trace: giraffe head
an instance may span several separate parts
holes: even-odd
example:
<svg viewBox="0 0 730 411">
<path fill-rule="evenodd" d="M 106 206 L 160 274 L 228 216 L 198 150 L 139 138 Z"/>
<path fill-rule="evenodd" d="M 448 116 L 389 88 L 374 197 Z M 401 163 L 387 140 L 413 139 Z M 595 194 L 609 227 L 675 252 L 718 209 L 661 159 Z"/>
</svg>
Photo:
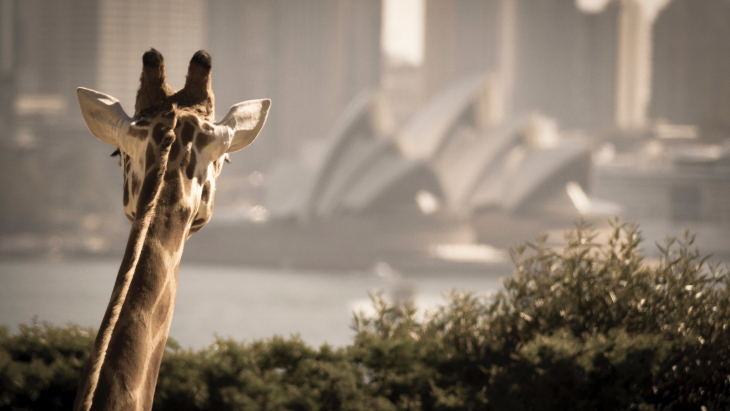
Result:
<svg viewBox="0 0 730 411">
<path fill-rule="evenodd" d="M 245 148 L 254 140 L 263 127 L 270 105 L 269 99 L 247 101 L 234 105 L 220 122 L 214 122 L 214 97 L 211 87 L 211 58 L 207 52 L 200 50 L 191 59 L 185 85 L 180 91 L 174 91 L 167 85 L 163 56 L 157 51 L 152 49 L 143 55 L 143 67 L 136 99 L 134 116 L 130 118 L 115 98 L 86 88 L 77 89 L 82 114 L 89 129 L 98 139 L 114 146 L 119 150 L 124 173 L 123 203 L 125 212 L 130 221 L 140 218 L 151 204 L 166 208 L 163 212 L 181 214 L 180 224 L 186 225 L 186 237 L 199 230 L 208 222 L 212 214 L 216 179 L 228 154 Z"/>
</svg>

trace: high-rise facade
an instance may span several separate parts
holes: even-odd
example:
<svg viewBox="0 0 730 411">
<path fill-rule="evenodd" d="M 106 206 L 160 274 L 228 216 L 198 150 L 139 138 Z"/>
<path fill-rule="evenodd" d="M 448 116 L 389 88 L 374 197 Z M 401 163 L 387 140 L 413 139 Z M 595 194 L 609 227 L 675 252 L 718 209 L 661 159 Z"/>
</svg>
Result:
<svg viewBox="0 0 730 411">
<path fill-rule="evenodd" d="M 3 137 L 0 138 L 0 143 L 5 142 L 2 140 L 7 140 L 12 132 L 14 119 L 12 115 L 15 96 L 15 87 L 17 72 L 18 34 L 17 14 L 18 5 L 16 0 L 0 0 L 0 91 L 0 129 L 4 130 Z"/>
<path fill-rule="evenodd" d="M 426 1 L 425 24 L 425 41 L 423 66 L 425 97 L 432 97 L 449 85 L 471 75 L 486 73 L 497 69 L 499 62 L 500 14 L 501 7 L 500 0 L 437 0 Z"/>
<path fill-rule="evenodd" d="M 315 0 L 306 2 L 287 0 L 249 0 L 241 1 L 225 0 L 209 3 L 210 20 L 216 23 L 210 25 L 210 49 L 214 59 L 214 88 L 219 109 L 227 109 L 230 105 L 246 99 L 267 97 L 272 99 L 273 106 L 259 143 L 248 152 L 257 154 L 257 160 L 271 159 L 275 156 L 295 156 L 302 142 L 325 137 L 344 108 L 361 90 L 378 87 L 380 75 L 380 29 L 381 9 L 380 0 Z"/>
<path fill-rule="evenodd" d="M 34 123 L 40 118 L 48 120 L 52 117 L 54 122 L 68 122 L 77 117 L 71 115 L 76 104 L 75 88 L 79 86 L 95 87 L 97 85 L 98 25 L 97 17 L 99 4 L 97 0 L 63 0 L 48 2 L 37 0 L 17 1 L 16 20 L 17 47 L 14 79 L 16 96 L 13 105 L 18 116 L 35 118 Z"/>
<path fill-rule="evenodd" d="M 142 66 L 141 60 L 143 53 L 152 47 L 160 51 L 165 59 L 168 82 L 173 89 L 179 89 L 183 87 L 190 59 L 197 50 L 206 48 L 208 23 L 206 2 L 202 0 L 99 0 L 98 20 L 98 59 L 94 66 L 98 71 L 98 87 L 100 91 L 114 96 L 120 100 L 126 111 L 130 114 L 134 112 L 134 101 Z"/>
<path fill-rule="evenodd" d="M 614 118 L 614 101 L 616 82 L 616 55 L 619 5 L 614 3 L 597 13 L 587 13 L 577 8 L 575 0 L 465 0 L 443 1 L 433 0 L 426 3 L 424 75 L 425 94 L 431 97 L 448 86 L 470 75 L 493 73 L 501 88 L 507 117 L 537 110 L 557 119 L 562 124 L 569 127 L 598 127 L 612 125 Z"/>
<path fill-rule="evenodd" d="M 104 210 L 109 205 L 108 198 L 93 195 L 108 183 L 96 167 L 101 164 L 88 156 L 96 147 L 80 145 L 87 132 L 77 108 L 75 88 L 81 85 L 95 87 L 97 75 L 97 20 L 98 2 L 94 0 L 61 0 L 50 2 L 35 0 L 2 0 L 0 29 L 3 45 L 0 65 L 3 73 L 1 95 L 3 116 L 13 127 L 4 127 L 0 135 L 2 163 L 16 172 L 1 175 L 0 180 L 0 206 L 4 211 L 0 223 L 0 232 L 57 231 L 86 214 Z"/>
<path fill-rule="evenodd" d="M 557 119 L 562 126 L 593 128 L 611 126 L 614 121 L 614 114 L 616 78 L 617 35 L 619 11 L 619 4 L 613 3 L 600 13 L 591 14 L 581 11 L 574 0 L 516 0 L 514 58 L 514 87 L 512 93 L 512 112 L 516 114 L 538 110 L 549 116 Z"/>
<path fill-rule="evenodd" d="M 718 0 L 673 0 L 658 16 L 654 28 L 652 99 L 650 107 L 651 117 L 663 119 L 672 123 L 699 125 L 705 135 L 726 136 L 730 128 L 730 50 L 730 2 Z"/>
</svg>

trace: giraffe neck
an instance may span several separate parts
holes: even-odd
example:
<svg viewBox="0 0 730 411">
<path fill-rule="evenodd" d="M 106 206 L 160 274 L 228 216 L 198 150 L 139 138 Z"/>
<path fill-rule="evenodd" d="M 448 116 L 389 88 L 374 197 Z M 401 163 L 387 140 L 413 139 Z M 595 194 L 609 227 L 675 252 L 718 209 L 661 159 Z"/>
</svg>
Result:
<svg viewBox="0 0 730 411">
<path fill-rule="evenodd" d="M 124 257 L 115 283 L 112 295 L 79 386 L 74 410 L 150 410 L 160 365 L 166 342 L 172 317 L 177 287 L 177 274 L 185 240 L 191 224 L 191 209 L 178 204 L 180 185 L 179 173 L 165 173 L 170 148 L 168 143 L 161 152 L 160 166 L 150 171 L 144 181 L 137 214 L 132 226 Z"/>
</svg>

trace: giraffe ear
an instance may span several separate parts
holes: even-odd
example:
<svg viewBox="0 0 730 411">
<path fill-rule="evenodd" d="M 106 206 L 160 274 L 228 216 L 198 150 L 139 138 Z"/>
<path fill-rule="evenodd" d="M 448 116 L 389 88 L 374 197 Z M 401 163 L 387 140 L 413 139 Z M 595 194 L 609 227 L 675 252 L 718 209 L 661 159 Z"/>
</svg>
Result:
<svg viewBox="0 0 730 411">
<path fill-rule="evenodd" d="M 125 134 L 131 123 L 129 116 L 125 113 L 118 100 L 108 95 L 89 89 L 78 87 L 77 93 L 82 114 L 87 126 L 94 136 L 106 143 L 119 147 L 121 142 L 120 139 Z"/>
<path fill-rule="evenodd" d="M 232 106 L 228 113 L 220 122 L 216 123 L 217 126 L 224 126 L 230 128 L 230 143 L 226 151 L 228 153 L 236 152 L 251 144 L 260 132 L 265 123 L 271 103 L 270 99 L 262 99 L 243 102 Z"/>
</svg>

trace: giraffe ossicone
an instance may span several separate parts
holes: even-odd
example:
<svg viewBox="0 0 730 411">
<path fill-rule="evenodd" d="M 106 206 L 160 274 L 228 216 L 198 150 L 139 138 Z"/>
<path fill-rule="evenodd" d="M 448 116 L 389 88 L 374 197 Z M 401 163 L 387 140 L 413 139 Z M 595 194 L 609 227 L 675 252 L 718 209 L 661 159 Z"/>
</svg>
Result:
<svg viewBox="0 0 730 411">
<path fill-rule="evenodd" d="M 125 214 L 132 223 L 131 231 L 110 301 L 79 385 L 74 410 L 150 410 L 158 373 L 172 317 L 177 287 L 177 273 L 185 241 L 208 222 L 212 215 L 216 180 L 229 153 L 241 150 L 252 143 L 263 127 L 271 104 L 269 99 L 253 100 L 234 105 L 222 120 L 214 122 L 214 97 L 211 87 L 211 57 L 206 51 L 198 51 L 191 60 L 184 88 L 176 92 L 167 85 L 163 56 L 153 48 L 143 55 L 143 67 L 133 118 L 126 114 L 118 100 L 111 96 L 84 87 L 77 90 L 82 115 L 90 131 L 100 140 L 116 147 L 121 155 L 124 176 L 123 201 Z"/>
</svg>

